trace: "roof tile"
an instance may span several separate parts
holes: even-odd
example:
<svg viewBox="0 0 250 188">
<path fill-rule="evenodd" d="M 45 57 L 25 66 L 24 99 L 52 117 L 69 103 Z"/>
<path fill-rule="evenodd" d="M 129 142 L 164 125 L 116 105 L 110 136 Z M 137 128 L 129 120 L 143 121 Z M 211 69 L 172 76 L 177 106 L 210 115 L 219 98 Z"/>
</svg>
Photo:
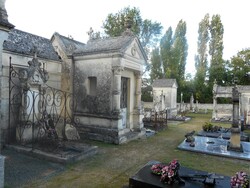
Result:
<svg viewBox="0 0 250 188">
<path fill-rule="evenodd" d="M 4 41 L 3 48 L 5 50 L 11 51 L 17 53 L 28 55 L 33 55 L 34 48 L 36 47 L 38 51 L 37 55 L 38 57 L 47 59 L 60 61 L 60 59 L 58 55 L 54 49 L 50 40 L 45 38 L 16 29 L 12 29 L 9 33 L 8 40 Z"/>
</svg>

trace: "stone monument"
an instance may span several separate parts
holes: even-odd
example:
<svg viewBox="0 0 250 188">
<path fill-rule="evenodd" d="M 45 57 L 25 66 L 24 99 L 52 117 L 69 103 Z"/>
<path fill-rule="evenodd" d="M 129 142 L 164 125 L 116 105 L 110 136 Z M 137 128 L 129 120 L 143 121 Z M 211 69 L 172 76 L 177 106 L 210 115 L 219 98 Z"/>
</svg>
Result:
<svg viewBox="0 0 250 188">
<path fill-rule="evenodd" d="M 232 93 L 233 111 L 233 118 L 231 130 L 231 135 L 230 140 L 228 144 L 228 150 L 238 151 L 239 152 L 243 152 L 243 150 L 240 139 L 241 137 L 240 131 L 241 131 L 240 127 L 239 118 L 239 92 L 237 86 L 235 85 L 232 89 Z"/>
</svg>

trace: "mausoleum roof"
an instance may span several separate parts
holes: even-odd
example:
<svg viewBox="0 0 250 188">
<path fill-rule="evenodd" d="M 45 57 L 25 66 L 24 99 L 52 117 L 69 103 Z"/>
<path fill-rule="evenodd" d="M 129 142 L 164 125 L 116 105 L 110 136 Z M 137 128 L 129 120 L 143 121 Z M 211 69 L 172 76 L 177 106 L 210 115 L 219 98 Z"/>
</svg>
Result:
<svg viewBox="0 0 250 188">
<path fill-rule="evenodd" d="M 59 34 L 60 33 L 55 32 L 54 35 L 59 37 L 60 38 L 63 45 L 62 45 L 64 52 L 68 55 L 72 55 L 74 52 L 83 50 L 85 48 L 85 44 L 81 42 L 75 40 L 71 38 L 67 37 L 64 36 Z"/>
<path fill-rule="evenodd" d="M 223 86 L 217 85 L 216 90 L 217 93 L 232 93 L 232 86 Z"/>
<path fill-rule="evenodd" d="M 74 55 L 80 55 L 91 54 L 102 53 L 117 52 L 121 52 L 136 38 L 134 36 L 130 36 L 126 35 L 125 36 L 113 37 L 102 39 L 92 39 L 88 41 L 84 48 L 76 52 Z"/>
<path fill-rule="evenodd" d="M 243 92 L 248 91 L 250 91 L 250 85 L 238 85 L 239 91 Z"/>
<path fill-rule="evenodd" d="M 177 79 L 158 79 L 154 80 L 154 81 L 152 85 L 152 87 L 173 87 L 173 86 L 175 83 L 177 88 L 178 86 L 176 80 Z"/>
<path fill-rule="evenodd" d="M 232 92 L 232 88 L 235 86 L 223 86 L 217 85 L 216 89 L 215 87 L 216 91 L 214 91 L 215 93 L 220 94 L 231 94 Z M 250 85 L 237 85 L 238 90 L 240 93 L 249 92 L 250 92 Z"/>
<path fill-rule="evenodd" d="M 3 48 L 5 50 L 25 55 L 33 55 L 34 53 L 34 48 L 38 49 L 37 50 L 37 56 L 41 58 L 52 60 L 60 61 L 60 59 L 57 53 L 54 49 L 50 40 L 46 38 L 32 34 L 20 30 L 14 29 L 12 29 L 9 33 L 8 40 L 4 41 Z"/>
</svg>

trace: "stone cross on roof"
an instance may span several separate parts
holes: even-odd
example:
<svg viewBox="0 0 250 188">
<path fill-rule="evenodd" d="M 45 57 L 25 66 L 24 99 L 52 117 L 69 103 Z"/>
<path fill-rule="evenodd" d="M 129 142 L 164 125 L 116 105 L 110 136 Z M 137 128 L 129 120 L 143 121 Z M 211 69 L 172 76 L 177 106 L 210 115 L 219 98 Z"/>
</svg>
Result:
<svg viewBox="0 0 250 188">
<path fill-rule="evenodd" d="M 127 36 L 125 35 L 130 36 L 134 36 L 134 34 L 131 30 L 133 23 L 132 18 L 129 16 L 128 15 L 125 19 L 124 27 L 127 29 L 122 33 L 123 36 Z"/>
<path fill-rule="evenodd" d="M 89 35 L 89 39 L 92 39 L 94 31 L 93 30 L 91 26 L 90 29 L 87 33 Z"/>
<path fill-rule="evenodd" d="M 31 51 L 35 59 L 36 57 L 37 59 L 37 54 L 39 53 L 38 49 L 35 45 Z"/>
</svg>

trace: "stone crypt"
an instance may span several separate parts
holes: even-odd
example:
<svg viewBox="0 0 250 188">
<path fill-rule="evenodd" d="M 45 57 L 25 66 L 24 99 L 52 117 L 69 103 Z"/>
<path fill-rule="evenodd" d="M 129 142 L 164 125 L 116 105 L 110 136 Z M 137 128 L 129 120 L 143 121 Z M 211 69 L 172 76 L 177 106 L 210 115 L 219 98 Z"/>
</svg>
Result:
<svg viewBox="0 0 250 188">
<path fill-rule="evenodd" d="M 77 108 L 74 116 L 79 120 L 79 125 L 77 128 L 80 134 L 91 139 L 112 143 L 119 144 L 135 138 L 142 137 L 145 133 L 144 126 L 142 121 L 143 115 L 141 104 L 141 83 L 142 69 L 147 59 L 147 57 L 137 37 L 133 35 L 129 26 L 122 36 L 102 39 L 90 39 L 84 48 L 73 54 L 74 78 L 73 91 L 77 101 Z"/>
</svg>

